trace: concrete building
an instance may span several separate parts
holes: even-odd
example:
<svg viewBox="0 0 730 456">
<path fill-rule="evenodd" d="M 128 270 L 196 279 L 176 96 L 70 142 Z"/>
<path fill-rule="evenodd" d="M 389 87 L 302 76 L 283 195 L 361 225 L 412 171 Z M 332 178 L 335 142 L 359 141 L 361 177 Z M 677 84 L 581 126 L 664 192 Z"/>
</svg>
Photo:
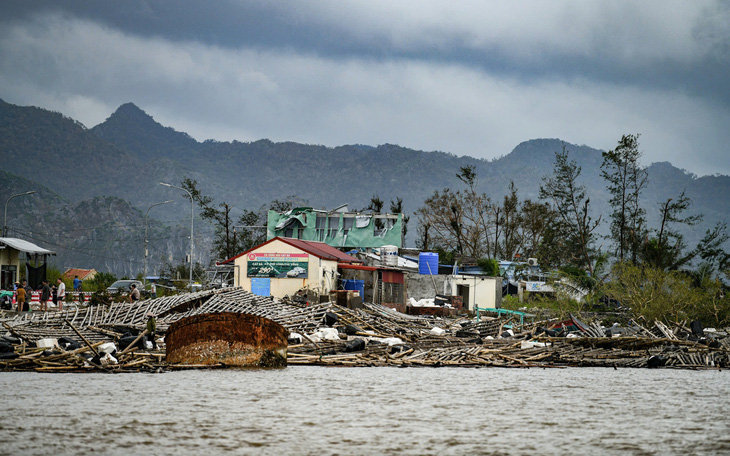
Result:
<svg viewBox="0 0 730 456">
<path fill-rule="evenodd" d="M 24 255 L 24 260 L 26 268 L 26 277 L 30 286 L 36 289 L 40 287 L 41 283 L 46 277 L 46 260 L 48 255 L 55 255 L 55 252 L 40 247 L 30 242 L 18 238 L 0 237 L 0 288 L 7 290 L 13 290 L 13 285 L 19 278 L 19 273 L 21 265 L 22 252 Z"/>
<path fill-rule="evenodd" d="M 301 289 L 310 289 L 320 296 L 328 295 L 331 290 L 336 290 L 338 286 L 338 264 L 354 265 L 362 263 L 357 259 L 323 243 L 289 238 L 276 237 L 220 264 L 234 264 L 234 286 L 239 286 L 258 295 L 282 298 L 287 295 L 292 295 Z"/>
<path fill-rule="evenodd" d="M 295 208 L 283 213 L 272 211 L 268 211 L 267 230 L 267 239 L 282 237 L 321 242 L 334 247 L 355 248 L 376 248 L 389 245 L 401 247 L 403 243 L 402 232 L 402 214 L 388 214 L 349 212 L 344 206 L 331 211 L 318 210 L 308 207 Z"/>
<path fill-rule="evenodd" d="M 426 275 L 410 272 L 406 277 L 408 297 L 417 300 L 428 298 L 433 298 L 437 294 L 448 296 L 461 296 L 464 309 L 473 311 L 475 307 L 486 308 L 500 308 L 502 293 L 502 277 L 490 277 L 482 275 Z"/>
</svg>

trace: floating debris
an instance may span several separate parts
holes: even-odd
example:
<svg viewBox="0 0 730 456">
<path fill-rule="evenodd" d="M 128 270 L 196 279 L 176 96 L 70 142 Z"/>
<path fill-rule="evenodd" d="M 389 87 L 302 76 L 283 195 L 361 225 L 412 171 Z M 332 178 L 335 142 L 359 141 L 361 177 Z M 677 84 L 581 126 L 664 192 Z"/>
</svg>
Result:
<svg viewBox="0 0 730 456">
<path fill-rule="evenodd" d="M 268 349 L 265 365 L 285 362 L 289 365 L 355 366 L 554 367 L 585 366 L 706 369 L 730 367 L 730 340 L 726 332 L 702 328 L 698 322 L 669 324 L 657 321 L 649 329 L 633 321 L 628 327 L 604 327 L 595 322 L 585 323 L 572 316 L 567 320 L 546 320 L 522 324 L 513 317 L 503 315 L 493 318 L 446 317 L 404 314 L 382 305 L 364 303 L 362 308 L 352 309 L 329 302 L 306 305 L 295 301 L 280 301 L 254 295 L 240 288 L 210 290 L 130 303 L 126 302 L 66 309 L 62 312 L 0 312 L 0 322 L 8 332 L 0 341 L 0 370 L 37 370 L 43 372 L 159 372 L 175 369 L 228 367 L 247 360 L 245 344 L 253 342 L 243 330 L 245 323 L 236 320 L 268 321 L 281 326 Z M 146 314 L 156 314 L 156 350 L 146 331 Z M 226 335 L 217 332 L 217 327 L 236 329 Z M 205 345 L 212 350 L 202 357 L 199 348 Z M 196 322 L 186 330 L 187 322 Z"/>
</svg>

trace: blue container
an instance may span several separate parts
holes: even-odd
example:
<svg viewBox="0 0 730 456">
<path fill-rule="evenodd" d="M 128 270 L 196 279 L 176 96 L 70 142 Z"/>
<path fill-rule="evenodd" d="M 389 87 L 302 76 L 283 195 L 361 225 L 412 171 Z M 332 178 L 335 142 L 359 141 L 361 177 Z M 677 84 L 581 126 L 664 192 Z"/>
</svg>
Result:
<svg viewBox="0 0 730 456">
<path fill-rule="evenodd" d="M 345 279 L 347 280 L 343 280 L 343 288 L 346 290 L 356 290 L 360 292 L 360 296 L 364 301 L 364 280 Z"/>
<path fill-rule="evenodd" d="M 252 278 L 251 283 L 252 293 L 259 296 L 271 296 L 270 290 L 270 286 L 271 280 L 270 278 Z"/>
<path fill-rule="evenodd" d="M 438 253 L 426 252 L 421 252 L 419 255 L 419 274 L 432 275 L 438 275 L 438 265 L 439 257 Z"/>
</svg>

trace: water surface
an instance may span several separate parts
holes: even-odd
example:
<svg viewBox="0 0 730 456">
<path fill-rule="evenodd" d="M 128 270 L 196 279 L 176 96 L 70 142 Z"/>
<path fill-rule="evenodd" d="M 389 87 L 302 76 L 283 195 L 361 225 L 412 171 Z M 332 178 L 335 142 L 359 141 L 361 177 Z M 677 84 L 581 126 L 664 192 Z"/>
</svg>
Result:
<svg viewBox="0 0 730 456">
<path fill-rule="evenodd" d="M 162 374 L 68 374 L 0 373 L 4 418 L 0 425 L 1 454 L 110 455 L 175 454 L 369 455 L 374 454 L 504 455 L 565 454 L 730 454 L 730 373 L 723 371 L 700 371 L 580 368 L 561 369 L 371 368 L 335 368 L 295 366 L 279 370 L 230 370 L 174 372 Z"/>
</svg>

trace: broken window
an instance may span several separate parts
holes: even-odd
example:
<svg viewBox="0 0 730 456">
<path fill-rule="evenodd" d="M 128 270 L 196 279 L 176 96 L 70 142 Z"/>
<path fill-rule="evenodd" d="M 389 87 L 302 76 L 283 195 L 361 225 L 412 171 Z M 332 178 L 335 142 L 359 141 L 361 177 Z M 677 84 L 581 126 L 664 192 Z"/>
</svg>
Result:
<svg viewBox="0 0 730 456">
<path fill-rule="evenodd" d="M 344 218 L 343 219 L 343 231 L 346 236 L 353 227 L 354 223 L 354 217 L 346 217 Z"/>
<path fill-rule="evenodd" d="M 340 217 L 341 216 L 338 215 L 334 216 L 330 216 L 329 219 L 329 237 L 334 238 L 337 234 L 339 227 L 339 221 Z"/>
<path fill-rule="evenodd" d="M 327 218 L 328 218 L 326 214 L 316 214 L 315 233 L 315 239 L 321 242 L 324 242 L 326 234 L 327 222 Z"/>
</svg>

